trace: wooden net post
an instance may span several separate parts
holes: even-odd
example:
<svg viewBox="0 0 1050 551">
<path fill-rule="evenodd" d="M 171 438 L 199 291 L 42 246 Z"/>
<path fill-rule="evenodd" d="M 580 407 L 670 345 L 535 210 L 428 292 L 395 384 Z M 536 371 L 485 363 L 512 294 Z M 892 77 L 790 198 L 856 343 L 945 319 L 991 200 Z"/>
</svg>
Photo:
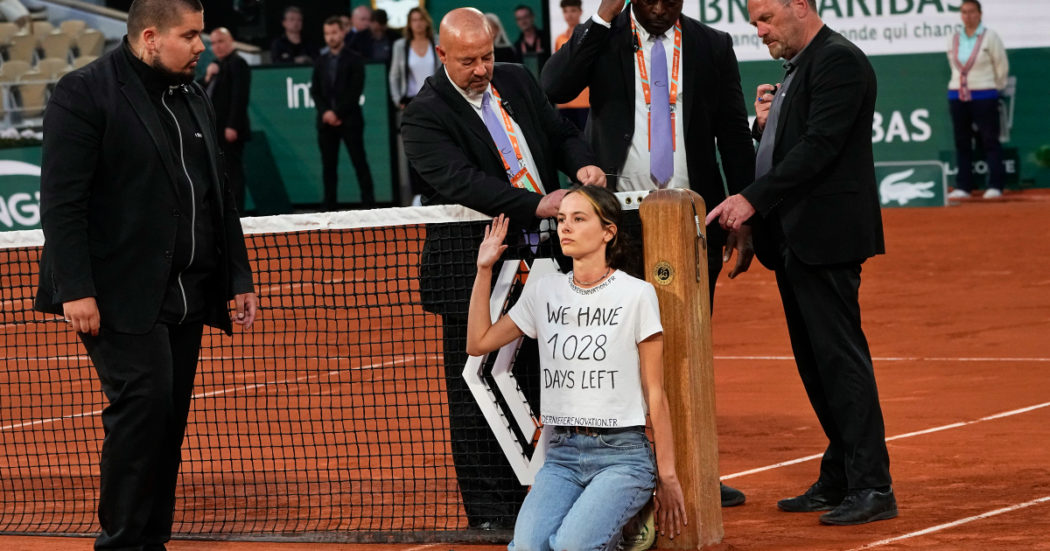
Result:
<svg viewBox="0 0 1050 551">
<path fill-rule="evenodd" d="M 651 192 L 639 206 L 643 233 L 645 279 L 654 285 L 659 302 L 664 333 L 664 387 L 670 407 L 676 455 L 676 469 L 684 494 L 689 524 L 683 532 L 672 540 L 661 535 L 656 543 L 659 549 L 700 549 L 704 546 L 721 543 L 723 536 L 719 479 L 712 345 L 705 220 L 706 210 L 702 197 L 691 190 L 669 189 Z"/>
</svg>

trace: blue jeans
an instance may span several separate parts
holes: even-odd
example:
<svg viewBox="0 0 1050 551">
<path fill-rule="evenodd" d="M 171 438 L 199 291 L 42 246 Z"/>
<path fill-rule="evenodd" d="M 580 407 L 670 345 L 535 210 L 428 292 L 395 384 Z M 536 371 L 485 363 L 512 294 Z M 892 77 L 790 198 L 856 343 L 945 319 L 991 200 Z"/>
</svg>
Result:
<svg viewBox="0 0 1050 551">
<path fill-rule="evenodd" d="M 523 504 L 516 521 L 513 540 L 508 547 L 509 551 L 590 550 L 612 550 L 620 540 L 623 527 L 651 498 L 656 482 L 656 469 L 653 453 L 643 428 L 636 431 L 590 436 L 568 432 L 555 432 L 551 439 L 545 462 L 538 473 L 534 484 Z"/>
</svg>

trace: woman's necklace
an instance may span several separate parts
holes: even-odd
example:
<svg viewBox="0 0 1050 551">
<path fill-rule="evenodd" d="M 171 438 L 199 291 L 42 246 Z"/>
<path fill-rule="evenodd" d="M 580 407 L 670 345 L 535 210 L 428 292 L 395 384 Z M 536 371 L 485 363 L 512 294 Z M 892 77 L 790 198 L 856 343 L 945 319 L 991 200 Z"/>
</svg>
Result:
<svg viewBox="0 0 1050 551">
<path fill-rule="evenodd" d="M 590 286 L 596 284 L 604 279 L 611 273 L 612 269 L 611 267 L 608 267 L 606 271 L 602 276 L 595 280 L 590 282 L 585 282 L 579 281 L 576 277 L 575 272 L 573 272 L 573 280 L 574 284 L 580 287 L 585 287 Z"/>
</svg>

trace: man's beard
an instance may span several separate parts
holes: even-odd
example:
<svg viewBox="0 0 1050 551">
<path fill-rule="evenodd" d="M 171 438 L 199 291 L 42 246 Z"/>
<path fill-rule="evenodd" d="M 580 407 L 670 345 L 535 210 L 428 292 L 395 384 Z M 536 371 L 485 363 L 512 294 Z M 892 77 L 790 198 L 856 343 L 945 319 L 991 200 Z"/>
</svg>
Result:
<svg viewBox="0 0 1050 551">
<path fill-rule="evenodd" d="M 465 91 L 465 95 L 472 100 L 480 100 L 483 96 L 488 87 L 477 90 L 473 88 L 468 86 L 469 87 Z"/>
<path fill-rule="evenodd" d="M 195 71 L 183 72 L 179 72 L 173 71 L 162 64 L 159 58 L 154 58 L 151 64 L 152 68 L 162 75 L 164 79 L 174 84 L 190 84 L 194 79 L 195 75 Z"/>
</svg>

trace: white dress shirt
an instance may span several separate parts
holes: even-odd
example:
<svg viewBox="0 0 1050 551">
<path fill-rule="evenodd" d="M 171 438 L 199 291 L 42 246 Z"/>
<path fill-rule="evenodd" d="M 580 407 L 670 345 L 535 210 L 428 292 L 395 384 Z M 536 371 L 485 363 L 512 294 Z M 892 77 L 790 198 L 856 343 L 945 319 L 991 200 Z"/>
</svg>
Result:
<svg viewBox="0 0 1050 551">
<path fill-rule="evenodd" d="M 636 55 L 632 55 L 631 63 L 634 70 L 635 100 L 634 129 L 632 141 L 617 184 L 617 191 L 632 191 L 657 189 L 650 175 L 650 168 L 648 108 L 646 104 Z M 684 73 L 684 47 L 679 57 L 678 92 L 675 107 L 674 128 L 676 147 L 673 157 L 674 169 L 672 177 L 666 187 L 689 189 L 689 183 L 684 135 L 683 91 Z M 630 16 L 635 23 L 641 43 L 648 75 L 652 75 L 650 55 L 655 38 L 635 20 L 632 10 Z M 673 27 L 664 34 L 663 42 L 666 53 L 668 78 L 673 76 L 674 50 L 674 32 Z M 611 24 L 595 14 L 591 17 L 595 24 L 610 28 Z"/>
</svg>

